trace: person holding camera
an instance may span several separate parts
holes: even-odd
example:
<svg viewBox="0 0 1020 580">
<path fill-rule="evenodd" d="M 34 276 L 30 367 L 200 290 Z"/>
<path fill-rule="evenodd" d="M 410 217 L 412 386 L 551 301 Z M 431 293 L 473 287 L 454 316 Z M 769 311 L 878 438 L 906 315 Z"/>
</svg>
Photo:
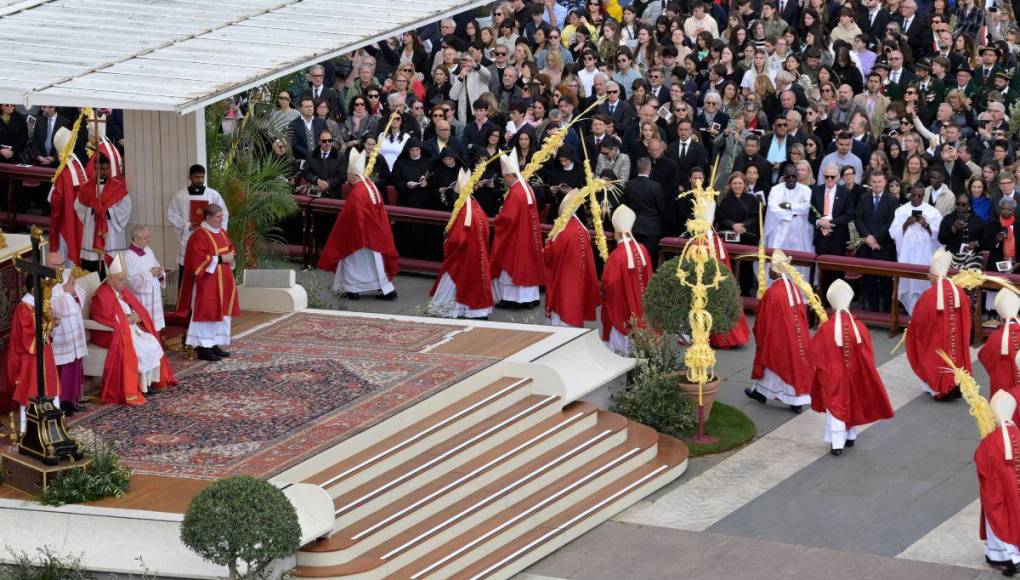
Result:
<svg viewBox="0 0 1020 580">
<path fill-rule="evenodd" d="M 944 224 L 941 213 L 932 205 L 926 202 L 924 188 L 918 183 L 910 188 L 908 202 L 897 209 L 889 232 L 896 246 L 898 263 L 929 265 L 932 254 L 940 245 L 939 235 Z M 897 296 L 908 314 L 912 312 L 915 305 L 923 292 L 931 286 L 928 280 L 900 279 Z"/>
<path fill-rule="evenodd" d="M 984 249 L 989 250 L 988 263 L 988 269 L 1006 273 L 1011 273 L 1017 270 L 1017 257 L 1020 253 L 1020 220 L 1017 220 L 1015 214 L 1017 203 L 1013 198 L 1004 197 L 999 199 L 996 209 L 997 213 L 994 219 L 986 224 L 984 228 Z"/>
<path fill-rule="evenodd" d="M 971 211 L 971 204 L 969 196 L 965 194 L 956 195 L 955 212 L 947 215 L 944 219 L 938 233 L 938 240 L 953 254 L 952 266 L 958 270 L 981 268 L 982 261 L 979 253 L 983 249 L 982 242 L 984 238 L 985 223 Z"/>
</svg>

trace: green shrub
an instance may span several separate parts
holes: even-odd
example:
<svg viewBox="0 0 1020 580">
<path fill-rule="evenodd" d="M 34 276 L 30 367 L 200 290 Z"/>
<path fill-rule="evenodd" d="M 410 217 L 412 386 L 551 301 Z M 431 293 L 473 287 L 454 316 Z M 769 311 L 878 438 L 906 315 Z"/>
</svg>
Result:
<svg viewBox="0 0 1020 580">
<path fill-rule="evenodd" d="M 634 326 L 630 336 L 633 356 L 638 360 L 636 368 L 628 374 L 626 387 L 612 396 L 611 410 L 637 422 L 674 437 L 682 437 L 696 426 L 696 408 L 688 397 L 678 390 L 677 383 L 682 357 L 673 337 L 669 335 L 661 336 L 655 331 Z"/>
<path fill-rule="evenodd" d="M 665 332 L 683 334 L 690 334 L 689 315 L 692 299 L 691 289 L 681 284 L 675 273 L 681 257 L 677 256 L 659 266 L 650 281 L 644 295 L 644 310 L 646 321 L 653 327 Z M 706 309 L 712 315 L 712 331 L 716 333 L 729 331 L 736 323 L 742 310 L 742 304 L 738 286 L 730 272 L 723 266 L 724 277 L 717 288 L 709 289 Z M 710 259 L 705 269 L 705 280 L 711 282 L 720 266 L 718 261 Z M 685 270 L 690 271 L 689 280 L 693 281 L 693 263 L 685 259 Z"/>
<path fill-rule="evenodd" d="M 80 469 L 68 471 L 57 477 L 47 488 L 40 498 L 41 503 L 52 506 L 95 501 L 107 497 L 121 497 L 129 490 L 132 473 L 130 469 L 122 465 L 112 443 L 95 438 L 89 443 L 84 445 L 85 456 L 92 459 L 89 469 Z"/>
<path fill-rule="evenodd" d="M 95 578 L 82 566 L 80 557 L 70 556 L 63 558 L 53 552 L 49 545 L 37 549 L 38 555 L 34 558 L 23 552 L 15 552 L 8 547 L 9 559 L 13 563 L 6 565 L 0 565 L 0 580 L 91 580 Z"/>
<path fill-rule="evenodd" d="M 181 540 L 190 549 L 207 561 L 228 567 L 230 579 L 263 578 L 268 568 L 274 561 L 292 554 L 300 547 L 300 528 L 296 511 L 282 491 L 266 481 L 251 477 L 233 477 L 216 481 L 200 493 L 192 500 L 181 526 Z M 242 573 L 239 569 L 239 563 L 244 563 L 246 570 Z"/>
</svg>

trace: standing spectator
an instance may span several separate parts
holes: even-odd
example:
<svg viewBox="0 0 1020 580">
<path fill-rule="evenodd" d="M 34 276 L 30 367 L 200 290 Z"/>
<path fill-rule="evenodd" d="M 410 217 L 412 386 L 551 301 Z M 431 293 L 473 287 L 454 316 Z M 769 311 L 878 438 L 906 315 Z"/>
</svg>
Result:
<svg viewBox="0 0 1020 580">
<path fill-rule="evenodd" d="M 716 227 L 724 236 L 726 232 L 732 232 L 739 236 L 736 243 L 747 245 L 758 245 L 760 233 L 758 225 L 760 202 L 747 188 L 745 176 L 740 171 L 734 171 L 729 177 L 727 190 L 720 201 L 716 213 Z M 744 259 L 737 262 L 737 275 L 742 295 L 750 297 L 755 285 L 755 279 L 752 264 Z"/>
<path fill-rule="evenodd" d="M 600 144 L 598 157 L 594 172 L 597 175 L 602 175 L 604 171 L 609 171 L 613 174 L 613 178 L 621 184 L 626 183 L 630 176 L 631 166 L 631 160 L 627 154 L 621 153 L 620 148 L 621 144 L 618 138 L 614 136 L 607 136 Z"/>
<path fill-rule="evenodd" d="M 833 163 L 823 166 L 821 173 L 823 184 L 813 187 L 812 205 L 814 209 L 809 216 L 809 222 L 815 227 L 814 240 L 814 250 L 816 254 L 846 255 L 849 238 L 849 225 L 854 220 L 855 200 L 847 189 L 839 183 L 839 167 Z M 826 272 L 825 278 L 821 280 L 820 291 L 825 292 L 833 280 L 842 278 L 842 272 Z"/>
<path fill-rule="evenodd" d="M 825 156 L 822 161 L 822 166 L 835 165 L 839 167 L 853 167 L 855 172 L 855 182 L 860 183 L 864 172 L 862 160 L 856 155 L 851 152 L 853 139 L 851 135 L 847 132 L 841 132 L 836 137 L 836 151 Z M 818 182 L 819 185 L 823 185 L 823 181 L 820 176 Z"/>
<path fill-rule="evenodd" d="M 971 211 L 971 205 L 969 195 L 961 194 L 955 198 L 955 212 L 945 215 L 938 233 L 938 239 L 953 255 L 953 267 L 962 270 L 967 269 L 982 268 L 982 263 L 980 253 L 983 249 L 985 222 Z"/>
<path fill-rule="evenodd" d="M 333 88 L 324 85 L 325 71 L 324 67 L 318 64 L 310 67 L 308 75 L 309 83 L 309 87 L 302 97 L 308 96 L 312 98 L 313 102 L 321 100 L 326 102 L 335 120 L 340 118 L 341 112 L 340 101 L 339 96 Z"/>
<path fill-rule="evenodd" d="M 663 219 L 667 211 L 667 205 L 661 185 L 651 178 L 652 162 L 648 157 L 642 157 L 636 161 L 637 175 L 624 186 L 622 203 L 633 210 L 636 215 L 633 231 L 634 238 L 647 249 L 651 257 L 652 265 L 657 264 L 658 251 Z"/>
<path fill-rule="evenodd" d="M 27 120 L 25 116 L 16 110 L 15 104 L 0 104 L 0 163 L 23 163 L 27 153 L 28 137 Z"/>
<path fill-rule="evenodd" d="M 71 123 L 66 119 L 58 115 L 56 107 L 50 106 L 41 106 L 41 116 L 37 120 L 33 132 L 32 140 L 30 145 L 31 155 L 34 164 L 46 167 L 55 167 L 59 162 L 59 153 L 55 149 L 53 143 L 53 137 L 58 129 L 62 127 L 71 130 Z"/>
<path fill-rule="evenodd" d="M 896 245 L 897 262 L 906 264 L 929 265 L 933 251 L 940 247 L 942 216 L 935 207 L 925 201 L 924 189 L 916 184 L 910 190 L 908 197 L 909 202 L 898 208 L 895 212 L 889 233 Z M 899 280 L 897 297 L 907 313 L 911 314 L 922 293 L 932 285 L 927 280 L 905 279 Z"/>
<path fill-rule="evenodd" d="M 453 79 L 450 91 L 451 98 L 457 102 L 457 115 L 463 122 L 469 118 L 469 110 L 482 94 L 488 91 L 491 78 L 491 74 L 488 69 L 478 67 L 473 57 L 467 54 L 461 56 L 459 71 Z"/>
<path fill-rule="evenodd" d="M 877 173 L 870 176 L 869 180 L 870 190 L 863 193 L 856 203 L 855 225 L 859 236 L 863 239 L 863 244 L 858 252 L 859 257 L 891 261 L 896 261 L 896 248 L 890 233 L 896 210 L 899 204 L 898 200 L 887 192 L 887 177 L 883 174 Z M 888 312 L 891 305 L 892 283 L 890 278 L 881 276 L 866 276 L 862 279 L 865 289 L 865 303 L 870 310 L 878 312 Z"/>
<path fill-rule="evenodd" d="M 291 146 L 295 159 L 306 160 L 311 152 L 316 149 L 316 138 L 322 131 L 329 130 L 326 122 L 315 115 L 315 101 L 309 96 L 301 98 L 300 107 L 300 117 L 295 119 L 290 123 L 291 135 Z"/>
<path fill-rule="evenodd" d="M 318 145 L 307 159 L 300 174 L 301 178 L 308 183 L 314 195 L 340 199 L 340 186 L 345 182 L 345 159 L 341 159 L 335 147 L 335 138 L 329 130 L 319 132 Z"/>
</svg>

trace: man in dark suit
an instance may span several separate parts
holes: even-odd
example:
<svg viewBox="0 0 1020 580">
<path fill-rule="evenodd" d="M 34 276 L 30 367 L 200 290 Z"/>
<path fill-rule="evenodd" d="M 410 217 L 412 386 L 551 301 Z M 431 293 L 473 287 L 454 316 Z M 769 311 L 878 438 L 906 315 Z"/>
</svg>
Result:
<svg viewBox="0 0 1020 580">
<path fill-rule="evenodd" d="M 782 20 L 792 26 L 796 26 L 800 15 L 799 4 L 796 0 L 777 0 L 776 4 L 777 8 L 776 15 Z"/>
<path fill-rule="evenodd" d="M 609 81 L 607 85 L 606 93 L 607 99 L 596 108 L 596 113 L 605 115 L 613 123 L 615 130 L 618 135 L 624 135 L 627 131 L 637 120 L 637 114 L 633 106 L 628 102 L 622 99 L 620 86 L 615 81 Z"/>
<path fill-rule="evenodd" d="M 679 236 L 684 230 L 686 222 L 679 219 L 677 196 L 679 192 L 679 184 L 678 180 L 679 172 L 676 162 L 667 155 L 665 143 L 659 139 L 653 139 L 649 142 L 648 150 L 652 165 L 650 178 L 661 186 L 665 202 L 665 212 L 661 221 L 661 232 L 663 236 Z"/>
<path fill-rule="evenodd" d="M 757 134 L 751 133 L 745 138 L 742 152 L 736 155 L 733 166 L 733 171 L 746 172 L 746 168 L 753 165 L 757 168 L 759 177 L 759 186 L 764 186 L 767 191 L 771 185 L 772 166 L 760 152 L 761 139 Z"/>
<path fill-rule="evenodd" d="M 886 26 L 892 18 L 888 11 L 882 5 L 882 0 L 866 0 L 859 13 L 859 17 L 857 23 L 862 32 L 874 39 L 884 37 Z"/>
<path fill-rule="evenodd" d="M 314 102 L 311 97 L 307 96 L 301 98 L 300 107 L 301 116 L 293 120 L 289 125 L 291 132 L 291 144 L 293 153 L 296 160 L 303 160 L 308 159 L 311 152 L 315 150 L 317 136 L 323 131 L 328 129 L 326 121 L 314 115 Z"/>
<path fill-rule="evenodd" d="M 845 255 L 849 238 L 849 225 L 855 218 L 855 201 L 839 180 L 839 168 L 834 162 L 822 167 L 823 185 L 812 186 L 812 197 L 811 202 L 814 209 L 808 216 L 809 222 L 815 227 L 814 246 L 816 254 Z M 827 272 L 821 281 L 820 291 L 824 293 L 833 280 L 843 277 L 842 273 Z"/>
<path fill-rule="evenodd" d="M 313 65 L 309 70 L 308 78 L 310 82 L 307 90 L 303 92 L 302 97 L 307 96 L 312 98 L 314 102 L 324 101 L 329 105 L 330 117 L 338 121 L 343 119 L 344 113 L 339 96 L 333 88 L 324 85 L 325 69 L 320 65 Z"/>
<path fill-rule="evenodd" d="M 904 0 L 900 6 L 900 13 L 897 19 L 900 25 L 901 34 L 906 37 L 915 59 L 920 59 L 928 55 L 933 49 L 931 38 L 930 24 L 924 16 L 917 14 L 917 0 Z"/>
<path fill-rule="evenodd" d="M 652 161 L 647 156 L 636 160 L 637 176 L 626 183 L 623 193 L 623 203 L 632 209 L 636 215 L 636 220 L 632 231 L 636 240 L 644 245 L 649 252 L 653 266 L 657 264 L 658 244 L 662 230 L 662 222 L 666 209 L 666 202 L 661 185 L 651 178 L 652 168 Z"/>
<path fill-rule="evenodd" d="M 42 106 L 40 116 L 35 124 L 30 145 L 31 160 L 34 164 L 49 167 L 56 167 L 59 163 L 59 152 L 55 149 L 52 139 L 58 129 L 64 127 L 71 131 L 71 123 L 65 118 L 57 114 L 56 106 Z"/>
<path fill-rule="evenodd" d="M 433 125 L 434 130 L 433 134 L 430 138 L 426 139 L 423 145 L 423 151 L 425 155 L 436 161 L 440 160 L 442 150 L 450 148 L 457 159 L 465 159 L 468 154 L 458 138 L 452 134 L 452 129 L 450 123 L 444 120 L 437 120 Z"/>
<path fill-rule="evenodd" d="M 346 159 L 342 159 L 334 147 L 334 137 L 328 130 L 324 130 L 319 133 L 318 140 L 319 145 L 314 149 L 306 160 L 299 176 L 309 184 L 312 192 L 324 197 L 339 198 L 341 186 L 346 179 Z"/>
<path fill-rule="evenodd" d="M 869 182 L 871 189 L 862 194 L 856 205 L 855 225 L 859 235 L 865 240 L 858 252 L 859 257 L 890 261 L 896 261 L 896 248 L 889 231 L 893 221 L 895 211 L 899 204 L 898 200 L 886 191 L 887 179 L 886 174 L 876 173 L 870 176 Z M 878 276 L 865 276 L 862 281 L 865 287 L 865 302 L 869 310 L 880 312 L 887 312 L 891 309 L 892 291 L 892 282 L 890 278 Z"/>
<path fill-rule="evenodd" d="M 684 191 L 690 187 L 690 170 L 695 167 L 706 169 L 709 164 L 708 152 L 705 146 L 693 139 L 693 125 L 691 121 L 686 119 L 680 121 L 677 126 L 678 140 L 670 145 L 666 155 L 677 164 L 678 171 L 677 182 Z"/>
<path fill-rule="evenodd" d="M 886 95 L 893 101 L 900 99 L 904 95 L 906 88 L 914 78 L 914 73 L 909 69 L 904 66 L 904 57 L 902 52 L 898 50 L 894 50 L 889 53 L 889 63 L 890 69 L 888 77 L 890 82 L 886 87 Z"/>
<path fill-rule="evenodd" d="M 584 144 L 584 152 L 594 169 L 604 140 L 609 136 L 606 132 L 609 118 L 601 113 L 597 113 L 591 117 L 590 131 L 585 134 L 583 138 Z"/>
</svg>

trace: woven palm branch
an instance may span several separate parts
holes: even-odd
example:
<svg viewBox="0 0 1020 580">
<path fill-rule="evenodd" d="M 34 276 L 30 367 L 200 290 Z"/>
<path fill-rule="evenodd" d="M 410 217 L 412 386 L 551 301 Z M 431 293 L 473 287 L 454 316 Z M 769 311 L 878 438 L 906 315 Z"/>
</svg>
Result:
<svg viewBox="0 0 1020 580">
<path fill-rule="evenodd" d="M 548 134 L 543 142 L 542 146 L 534 155 L 531 160 L 524 168 L 521 173 L 525 180 L 529 180 L 546 162 L 552 158 L 563 144 L 569 132 L 570 128 L 584 118 L 586 114 L 605 101 L 606 97 L 601 97 L 581 113 L 579 115 L 575 115 L 571 122 L 552 133 Z"/>
<path fill-rule="evenodd" d="M 487 159 L 478 163 L 471 174 L 470 178 L 463 191 L 458 192 L 458 196 L 453 207 L 450 218 L 443 232 L 449 232 L 455 223 L 460 211 L 468 201 L 472 194 L 476 185 L 483 177 L 486 166 L 494 160 L 498 158 L 500 154 L 498 153 Z"/>
<path fill-rule="evenodd" d="M 951 358 L 944 351 L 940 350 L 937 353 L 947 364 L 961 390 L 963 397 L 968 403 L 970 407 L 970 413 L 976 420 L 982 438 L 995 430 L 996 426 L 996 421 L 987 399 L 980 394 L 979 386 L 974 378 L 963 368 L 955 366 Z"/>
<path fill-rule="evenodd" d="M 989 276 L 976 269 L 963 270 L 951 277 L 952 282 L 958 286 L 966 290 L 972 290 L 982 286 L 985 282 L 990 282 L 1004 288 L 1020 294 L 1020 290 L 1014 285 L 1004 278 L 996 276 Z"/>
<path fill-rule="evenodd" d="M 56 183 L 59 176 L 65 167 L 77 141 L 78 135 L 83 121 L 87 116 L 91 115 L 92 108 L 84 107 L 72 126 L 71 137 L 68 142 L 63 151 L 59 152 L 59 164 L 51 180 L 52 183 Z"/>
<path fill-rule="evenodd" d="M 383 136 L 388 134 L 394 120 L 395 116 L 399 116 L 399 113 L 395 113 L 390 116 L 384 129 L 377 140 L 374 148 L 370 153 L 366 163 L 365 173 L 365 177 L 370 179 L 373 172 L 376 161 L 380 153 L 383 140 Z"/>
</svg>

